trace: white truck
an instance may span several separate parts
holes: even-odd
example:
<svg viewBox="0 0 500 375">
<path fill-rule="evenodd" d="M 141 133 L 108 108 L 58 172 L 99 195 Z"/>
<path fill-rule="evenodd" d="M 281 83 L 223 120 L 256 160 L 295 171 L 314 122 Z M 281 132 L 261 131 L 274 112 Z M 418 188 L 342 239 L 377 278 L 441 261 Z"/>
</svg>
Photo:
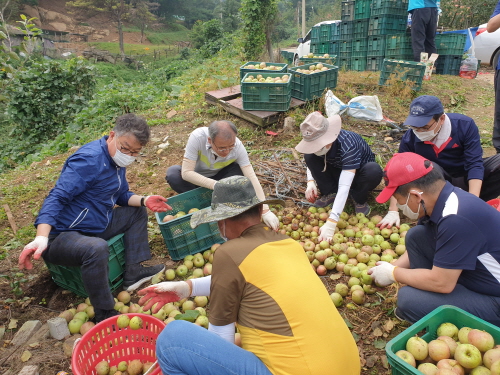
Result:
<svg viewBox="0 0 500 375">
<path fill-rule="evenodd" d="M 294 53 L 293 62 L 294 66 L 298 66 L 300 58 L 305 56 L 310 53 L 311 37 L 312 29 L 310 29 L 304 38 L 298 38 L 299 46 L 295 49 L 285 49 L 288 51 Z M 340 23 L 340 20 L 332 20 L 328 21 L 323 21 L 314 25 L 315 27 L 322 25 L 336 23 Z"/>
</svg>

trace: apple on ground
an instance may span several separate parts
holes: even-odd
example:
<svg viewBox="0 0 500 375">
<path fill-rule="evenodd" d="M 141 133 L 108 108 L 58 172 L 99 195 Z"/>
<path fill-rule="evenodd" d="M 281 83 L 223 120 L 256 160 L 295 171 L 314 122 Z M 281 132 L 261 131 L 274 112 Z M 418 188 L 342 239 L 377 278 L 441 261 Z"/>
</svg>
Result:
<svg viewBox="0 0 500 375">
<path fill-rule="evenodd" d="M 415 367 L 416 367 L 416 362 L 414 356 L 409 352 L 405 350 L 400 350 L 395 353 L 396 357 L 397 356 L 410 365 L 410 366 Z"/>
</svg>

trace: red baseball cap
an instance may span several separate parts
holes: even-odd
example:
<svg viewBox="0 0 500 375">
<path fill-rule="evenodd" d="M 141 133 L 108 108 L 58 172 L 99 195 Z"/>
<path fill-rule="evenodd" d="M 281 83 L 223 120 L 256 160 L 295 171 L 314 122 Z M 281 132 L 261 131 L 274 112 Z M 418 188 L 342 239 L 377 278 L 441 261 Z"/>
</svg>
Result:
<svg viewBox="0 0 500 375">
<path fill-rule="evenodd" d="M 396 153 L 388 162 L 384 170 L 384 179 L 386 187 L 382 191 L 376 198 L 377 203 L 384 203 L 389 200 L 399 186 L 403 185 L 416 180 L 424 176 L 434 168 L 432 162 L 424 163 L 429 160 L 415 153 L 409 152 L 405 152 L 403 153 Z"/>
</svg>

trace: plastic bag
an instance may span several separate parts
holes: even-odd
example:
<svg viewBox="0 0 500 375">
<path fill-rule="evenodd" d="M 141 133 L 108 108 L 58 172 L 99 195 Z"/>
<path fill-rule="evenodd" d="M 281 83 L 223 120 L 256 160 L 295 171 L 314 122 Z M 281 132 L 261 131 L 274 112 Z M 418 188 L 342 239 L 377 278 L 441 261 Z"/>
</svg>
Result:
<svg viewBox="0 0 500 375">
<path fill-rule="evenodd" d="M 471 79 L 475 78 L 477 74 L 477 70 L 478 62 L 477 58 L 472 55 L 467 55 L 467 57 L 463 60 L 462 60 L 459 72 L 459 76 L 463 78 Z"/>
<path fill-rule="evenodd" d="M 364 120 L 371 121 L 382 121 L 383 119 L 382 109 L 379 101 L 377 96 L 359 96 L 351 99 L 348 103 L 348 114 L 353 117 Z"/>
<path fill-rule="evenodd" d="M 326 94 L 325 95 L 325 110 L 327 117 L 331 117 L 337 114 L 341 115 L 348 107 L 337 97 L 333 94 L 331 90 L 328 90 Z"/>
</svg>

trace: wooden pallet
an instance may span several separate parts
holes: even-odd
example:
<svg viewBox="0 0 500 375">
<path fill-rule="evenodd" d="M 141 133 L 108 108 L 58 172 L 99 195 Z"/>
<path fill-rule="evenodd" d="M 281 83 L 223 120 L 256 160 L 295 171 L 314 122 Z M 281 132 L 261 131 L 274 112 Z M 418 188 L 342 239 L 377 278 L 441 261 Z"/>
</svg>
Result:
<svg viewBox="0 0 500 375">
<path fill-rule="evenodd" d="M 246 120 L 259 126 L 265 126 L 277 122 L 284 112 L 258 111 L 247 111 L 243 109 L 243 105 L 240 85 L 237 85 L 219 90 L 211 91 L 205 93 L 205 101 L 210 104 L 215 105 L 220 105 L 225 110 L 230 113 Z M 306 102 L 293 98 L 291 98 L 290 109 L 304 105 Z"/>
</svg>

